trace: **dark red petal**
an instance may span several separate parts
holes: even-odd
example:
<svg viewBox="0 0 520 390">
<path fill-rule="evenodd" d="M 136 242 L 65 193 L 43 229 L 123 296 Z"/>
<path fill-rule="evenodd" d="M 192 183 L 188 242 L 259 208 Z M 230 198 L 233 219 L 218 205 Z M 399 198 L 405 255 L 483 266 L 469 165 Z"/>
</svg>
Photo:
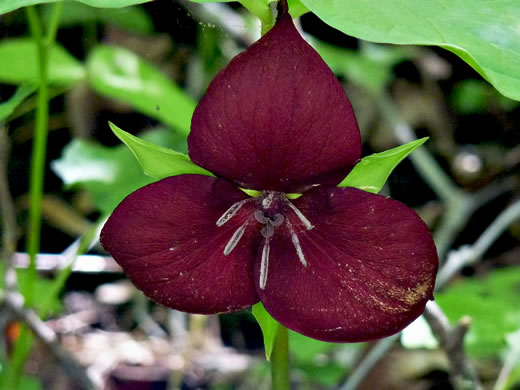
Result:
<svg viewBox="0 0 520 390">
<path fill-rule="evenodd" d="M 270 256 L 267 280 L 265 289 L 258 288 L 260 298 L 267 310 L 274 318 L 287 327 L 310 337 L 330 342 L 355 342 L 372 340 L 388 336 L 403 329 L 423 312 L 425 305 L 432 297 L 438 260 L 435 246 L 428 229 L 414 211 L 399 202 L 352 188 L 329 188 L 309 191 L 293 202 L 315 227 L 310 230 L 297 229 L 297 235 L 308 266 L 304 267 L 297 256 L 294 246 L 286 231 L 276 231 L 270 245 Z M 255 280 L 258 286 L 259 269 L 257 265 Z M 294 225 L 295 217 L 289 216 Z"/>
<path fill-rule="evenodd" d="M 257 235 L 248 229 L 233 251 L 225 257 L 223 251 L 236 229 L 252 214 L 253 203 L 246 203 L 238 214 L 221 227 L 217 227 L 216 222 L 229 207 L 236 202 L 248 197 L 230 183 L 223 180 L 201 175 L 181 175 L 164 179 L 144 187 L 129 195 L 115 210 L 105 225 L 101 234 L 102 246 L 109 251 L 135 285 L 153 300 L 166 306 L 191 313 L 210 314 L 236 311 L 252 305 L 258 301 L 252 277 L 256 252 Z"/>
<path fill-rule="evenodd" d="M 337 184 L 343 179 L 360 157 L 361 146 L 359 129 L 350 103 L 337 79 L 315 50 L 305 42 L 294 27 L 291 17 L 287 15 L 280 20 L 274 28 L 247 50 L 236 57 L 212 82 L 194 113 L 188 143 L 190 157 L 194 162 L 219 176 L 234 180 L 244 187 L 257 189 L 296 192 L 311 184 Z"/>
</svg>

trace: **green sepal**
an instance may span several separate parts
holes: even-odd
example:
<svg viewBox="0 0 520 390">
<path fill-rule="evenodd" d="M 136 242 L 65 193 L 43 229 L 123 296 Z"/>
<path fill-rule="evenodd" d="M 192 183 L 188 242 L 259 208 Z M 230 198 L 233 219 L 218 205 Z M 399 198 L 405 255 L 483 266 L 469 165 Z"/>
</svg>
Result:
<svg viewBox="0 0 520 390">
<path fill-rule="evenodd" d="M 362 159 L 342 182 L 337 186 L 342 187 L 353 187 L 358 188 L 367 192 L 378 193 L 382 188 L 391 173 L 398 164 L 412 152 L 427 141 L 429 137 L 424 137 L 401 146 L 378 153 L 373 154 Z"/>
<path fill-rule="evenodd" d="M 274 344 L 279 324 L 266 310 L 261 302 L 259 302 L 252 307 L 252 313 L 255 318 L 260 326 L 263 334 L 265 351 L 266 358 L 269 362 Z"/>
<path fill-rule="evenodd" d="M 122 142 L 126 144 L 133 153 L 140 164 L 145 174 L 157 179 L 161 179 L 182 174 L 196 174 L 213 176 L 212 173 L 195 164 L 190 160 L 189 156 L 154 144 L 139 138 L 128 133 L 109 122 L 110 127 L 114 133 Z"/>
</svg>

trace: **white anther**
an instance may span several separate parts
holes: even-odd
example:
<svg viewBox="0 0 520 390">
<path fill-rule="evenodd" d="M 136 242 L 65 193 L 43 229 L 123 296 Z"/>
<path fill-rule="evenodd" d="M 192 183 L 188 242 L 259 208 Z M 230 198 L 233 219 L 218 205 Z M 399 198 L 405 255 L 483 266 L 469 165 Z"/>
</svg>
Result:
<svg viewBox="0 0 520 390">
<path fill-rule="evenodd" d="M 292 210 L 306 228 L 307 230 L 311 230 L 314 226 L 311 223 L 296 206 L 293 205 L 291 201 L 286 198 L 284 198 Z"/>
<path fill-rule="evenodd" d="M 262 251 L 261 261 L 260 276 L 259 285 L 262 290 L 264 289 L 266 285 L 268 272 L 269 254 L 270 253 L 269 238 L 266 238 Z"/>
<path fill-rule="evenodd" d="M 268 209 L 271 205 L 274 197 L 274 192 L 268 192 L 268 196 L 263 199 L 262 200 L 262 206 L 264 209 Z"/>
<path fill-rule="evenodd" d="M 236 230 L 224 249 L 224 255 L 228 256 L 231 252 L 236 246 L 242 237 L 248 224 L 249 220 L 245 222 Z"/>
<path fill-rule="evenodd" d="M 220 227 L 230 220 L 230 219 L 236 215 L 236 214 L 244 204 L 255 199 L 256 198 L 249 198 L 235 203 L 217 220 L 216 225 Z"/>
<path fill-rule="evenodd" d="M 295 232 L 293 232 L 295 231 L 291 232 L 291 236 L 293 244 L 296 250 L 297 255 L 300 261 L 305 268 L 307 266 L 307 262 L 304 255 L 298 238 Z"/>
<path fill-rule="evenodd" d="M 287 222 L 288 228 L 291 234 L 291 238 L 293 245 L 294 246 L 298 257 L 303 266 L 306 267 L 308 264 L 305 258 L 300 242 L 296 233 L 292 225 L 288 219 Z"/>
</svg>

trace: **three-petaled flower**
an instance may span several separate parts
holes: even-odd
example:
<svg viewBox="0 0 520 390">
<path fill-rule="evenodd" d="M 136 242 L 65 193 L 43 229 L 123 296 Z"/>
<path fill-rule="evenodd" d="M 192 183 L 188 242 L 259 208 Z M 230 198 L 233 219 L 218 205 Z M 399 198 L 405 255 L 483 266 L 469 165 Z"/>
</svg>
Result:
<svg viewBox="0 0 520 390">
<path fill-rule="evenodd" d="M 172 308 L 192 313 L 211 314 L 237 311 L 261 301 L 269 313 L 286 327 L 316 339 L 338 342 L 364 341 L 384 337 L 399 331 L 421 314 L 432 295 L 438 261 L 435 247 L 427 227 L 412 210 L 397 201 L 353 188 L 340 188 L 336 186 L 361 158 L 360 133 L 350 104 L 341 85 L 317 53 L 303 40 L 286 13 L 270 32 L 233 60 L 212 82 L 194 113 L 188 143 L 191 159 L 217 176 L 181 175 L 167 178 L 142 188 L 127 197 L 115 210 L 102 231 L 101 241 L 137 287 L 153 300 Z M 240 188 L 258 190 L 258 197 L 249 196 Z M 287 193 L 302 193 L 299 198 Z"/>
</svg>

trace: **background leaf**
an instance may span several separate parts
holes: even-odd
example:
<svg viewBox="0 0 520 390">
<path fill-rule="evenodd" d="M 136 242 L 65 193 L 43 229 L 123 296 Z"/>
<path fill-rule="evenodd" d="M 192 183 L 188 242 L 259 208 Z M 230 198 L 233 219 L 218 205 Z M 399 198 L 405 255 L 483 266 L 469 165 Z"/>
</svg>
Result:
<svg viewBox="0 0 520 390">
<path fill-rule="evenodd" d="M 362 39 L 375 42 L 400 44 L 436 45 L 451 51 L 459 56 L 496 87 L 502 94 L 516 100 L 520 100 L 520 30 L 517 25 L 520 18 L 520 8 L 517 0 L 504 0 L 492 2 L 485 0 L 453 0 L 446 2 L 418 0 L 411 3 L 407 0 L 392 0 L 381 2 L 366 0 L 347 1 L 343 0 L 301 0 L 306 6 L 326 23 L 347 34 Z"/>
<path fill-rule="evenodd" d="M 185 135 L 189 133 L 192 115 L 196 105 L 195 101 L 153 66 L 129 50 L 118 47 L 98 46 L 92 52 L 87 62 L 88 79 L 93 88 L 102 94 L 128 103 L 147 115 L 159 119 L 164 123 L 174 127 L 179 133 Z"/>
<path fill-rule="evenodd" d="M 123 145 L 111 148 L 106 147 L 75 138 L 75 140 L 65 147 L 61 158 L 52 162 L 51 167 L 67 186 L 80 186 L 88 191 L 97 209 L 104 213 L 108 214 L 129 194 L 139 188 L 154 181 L 145 175 L 132 153 Z"/>
<path fill-rule="evenodd" d="M 113 124 L 109 123 L 112 130 L 119 139 L 127 145 L 134 154 L 136 158 L 139 162 L 145 174 L 154 178 L 160 179 L 181 174 L 195 174 L 208 175 L 213 176 L 210 172 L 197 165 L 192 162 L 187 155 L 154 144 L 134 136 L 124 131 Z"/>
<path fill-rule="evenodd" d="M 342 187 L 355 187 L 371 193 L 378 193 L 382 188 L 391 173 L 398 164 L 412 152 L 427 141 L 428 137 L 425 137 L 383 152 L 373 154 L 362 159 L 342 182 L 337 186 Z"/>
<path fill-rule="evenodd" d="M 0 103 L 0 121 L 5 120 L 16 108 L 20 104 L 30 95 L 36 90 L 38 85 L 35 83 L 29 83 L 19 86 L 13 96 L 6 102 Z"/>
<path fill-rule="evenodd" d="M 469 331 L 465 338 L 466 346 L 470 353 L 477 356 L 497 356 L 506 346 L 506 335 L 520 329 L 520 308 L 518 304 L 518 293 L 520 286 L 520 267 L 511 267 L 504 269 L 494 270 L 484 279 L 467 279 L 454 285 L 450 288 L 436 294 L 436 301 L 446 314 L 450 320 L 454 322 L 467 315 L 472 318 L 472 323 Z"/>
<path fill-rule="evenodd" d="M 36 45 L 33 40 L 26 38 L 3 40 L 0 44 L 0 82 L 19 84 L 27 82 L 33 82 L 39 79 L 37 68 L 38 61 Z M 50 50 L 49 61 L 49 81 L 52 84 L 67 85 L 77 82 L 85 77 L 85 70 L 82 64 L 59 45 L 55 44 Z"/>
<path fill-rule="evenodd" d="M 262 303 L 260 302 L 252 306 L 252 313 L 255 318 L 260 326 L 263 334 L 264 344 L 265 349 L 266 359 L 269 360 L 272 352 L 274 343 L 278 328 L 279 324 L 276 320 L 274 320 L 271 316 L 265 309 Z"/>
<path fill-rule="evenodd" d="M 118 8 L 136 4 L 144 3 L 152 0 L 75 0 L 94 7 L 111 8 Z M 17 9 L 26 6 L 38 4 L 55 2 L 57 0 L 0 0 L 0 15 Z"/>
<path fill-rule="evenodd" d="M 141 7 L 105 8 L 91 7 L 79 2 L 69 2 L 64 3 L 60 19 L 60 27 L 70 27 L 78 25 L 96 22 L 113 25 L 132 33 L 149 34 L 153 33 L 153 24 L 150 15 Z M 44 10 L 44 17 L 48 25 L 52 8 L 47 6 Z"/>
<path fill-rule="evenodd" d="M 45 278 L 39 278 L 34 282 L 30 276 L 28 269 L 17 269 L 17 275 L 18 287 L 23 294 L 28 288 L 30 283 L 34 283 L 34 292 L 36 296 L 43 297 L 47 297 L 47 293 L 53 284 L 53 281 Z M 48 310 L 52 313 L 60 313 L 63 309 L 63 305 L 60 299 L 57 298 L 49 302 L 44 302 L 49 304 Z M 4 290 L 5 276 L 4 278 L 5 271 L 5 267 L 4 263 L 0 262 L 0 292 Z M 44 303 L 43 300 L 38 300 L 35 304 L 36 308 L 40 309 Z"/>
<path fill-rule="evenodd" d="M 311 43 L 316 50 L 335 74 L 342 75 L 373 92 L 377 93 L 389 83 L 393 77 L 393 67 L 397 64 L 411 58 L 413 53 L 405 47 L 376 45 L 364 41 L 356 51 L 329 44 L 317 39 L 312 39 Z"/>
</svg>

